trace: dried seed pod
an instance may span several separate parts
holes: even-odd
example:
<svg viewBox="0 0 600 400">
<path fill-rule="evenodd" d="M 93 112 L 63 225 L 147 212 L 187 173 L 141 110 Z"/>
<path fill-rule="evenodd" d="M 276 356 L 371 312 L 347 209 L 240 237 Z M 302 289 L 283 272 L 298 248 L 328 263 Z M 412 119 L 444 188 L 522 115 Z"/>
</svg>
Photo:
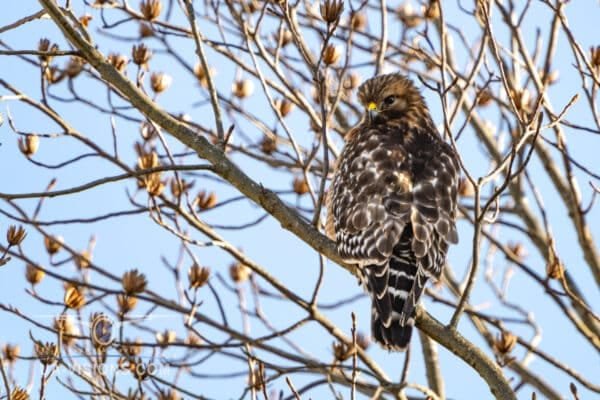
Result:
<svg viewBox="0 0 600 400">
<path fill-rule="evenodd" d="M 53 327 L 59 334 L 61 341 L 64 346 L 68 347 L 72 346 L 75 342 L 80 333 L 71 316 L 69 315 L 62 315 L 54 319 Z"/>
<path fill-rule="evenodd" d="M 343 11 L 344 5 L 342 0 L 323 0 L 320 6 L 320 13 L 323 20 L 329 24 L 333 24 L 338 22 Z"/>
<path fill-rule="evenodd" d="M 262 140 L 260 144 L 261 151 L 265 154 L 270 155 L 277 150 L 277 143 L 276 139 L 265 135 Z"/>
<path fill-rule="evenodd" d="M 83 58 L 77 57 L 76 58 L 75 56 L 70 58 L 66 66 L 64 71 L 68 78 L 74 78 L 80 74 L 85 64 L 85 60 Z"/>
<path fill-rule="evenodd" d="M 232 92 L 234 96 L 241 99 L 249 97 L 253 93 L 254 89 L 254 85 L 252 81 L 248 79 L 240 80 L 233 83 L 232 88 Z"/>
<path fill-rule="evenodd" d="M 293 181 L 293 189 L 295 193 L 299 195 L 303 195 L 309 192 L 309 187 L 307 182 L 304 177 L 295 177 Z"/>
<path fill-rule="evenodd" d="M 178 198 L 183 194 L 188 192 L 190 188 L 192 188 L 194 184 L 194 182 L 187 182 L 187 181 L 183 179 L 177 180 L 176 178 L 172 178 L 170 181 L 170 190 L 173 197 Z"/>
<path fill-rule="evenodd" d="M 139 33 L 141 38 L 146 38 L 151 37 L 155 34 L 154 33 L 152 26 L 149 24 L 142 22 L 139 26 Z"/>
<path fill-rule="evenodd" d="M 502 331 L 500 335 L 496 339 L 493 345 L 496 352 L 503 356 L 504 356 L 511 352 L 515 346 L 517 342 L 517 337 L 510 332 L 506 331 Z"/>
<path fill-rule="evenodd" d="M 57 359 L 58 355 L 58 348 L 56 344 L 50 342 L 44 343 L 36 341 L 34 346 L 36 355 L 37 357 L 43 365 L 51 365 L 55 363 Z"/>
<path fill-rule="evenodd" d="M 147 280 L 144 274 L 139 272 L 137 269 L 133 269 L 124 273 L 122 277 L 122 286 L 124 290 L 127 295 L 133 295 L 141 293 L 146 289 L 147 284 Z"/>
<path fill-rule="evenodd" d="M 121 73 L 125 72 L 127 65 L 129 61 L 127 57 L 125 55 L 114 53 L 112 53 L 108 55 L 107 60 L 111 65 Z"/>
<path fill-rule="evenodd" d="M 283 29 L 280 34 L 280 35 L 275 38 L 278 43 L 281 41 L 281 46 L 284 47 L 286 46 L 293 41 L 293 37 L 292 33 L 288 30 L 287 29 Z"/>
<path fill-rule="evenodd" d="M 139 156 L 138 159 L 138 167 L 142 170 L 154 168 L 158 167 L 160 165 L 158 157 L 158 154 L 154 151 L 153 151 L 149 153 L 144 153 Z"/>
<path fill-rule="evenodd" d="M 135 308 L 137 304 L 137 298 L 133 296 L 123 295 L 125 294 L 121 294 L 117 295 L 117 304 L 119 308 L 120 313 L 124 315 L 125 314 L 126 314 Z"/>
<path fill-rule="evenodd" d="M 210 275 L 210 269 L 206 267 L 201 267 L 195 263 L 188 271 L 189 289 L 196 289 L 201 287 L 207 283 Z"/>
<path fill-rule="evenodd" d="M 159 73 L 152 73 L 150 79 L 151 83 L 151 87 L 154 92 L 158 94 L 163 92 L 169 88 L 172 82 L 172 77 L 167 74 L 161 72 Z"/>
<path fill-rule="evenodd" d="M 554 279 L 559 280 L 563 278 L 564 274 L 564 267 L 553 248 L 552 246 L 548 255 L 548 260 L 546 266 L 546 274 L 549 279 Z"/>
<path fill-rule="evenodd" d="M 484 107 L 489 105 L 491 104 L 493 99 L 492 94 L 489 90 L 482 90 L 484 91 L 480 92 L 479 96 L 477 99 L 477 105 Z"/>
<path fill-rule="evenodd" d="M 336 360 L 342 362 L 352 357 L 356 350 L 354 347 L 343 342 L 334 343 L 332 345 L 333 353 Z"/>
<path fill-rule="evenodd" d="M 45 273 L 43 270 L 36 266 L 32 264 L 27 264 L 25 274 L 26 280 L 32 285 L 36 285 L 40 283 L 43 279 L 45 277 Z"/>
<path fill-rule="evenodd" d="M 366 28 L 367 22 L 367 18 L 365 14 L 363 13 L 353 13 L 350 19 L 350 23 L 352 30 L 357 31 L 362 31 Z"/>
<path fill-rule="evenodd" d="M 236 283 L 242 283 L 249 279 L 251 273 L 251 269 L 245 265 L 241 263 L 235 263 L 230 266 L 229 271 L 231 279 Z"/>
<path fill-rule="evenodd" d="M 194 68 L 194 74 L 200 83 L 202 87 L 207 88 L 208 88 L 208 77 L 202 65 L 203 64 L 197 64 Z M 215 76 L 216 75 L 216 71 L 213 67 L 209 68 L 209 75 L 211 78 Z"/>
<path fill-rule="evenodd" d="M 509 243 L 508 248 L 519 261 L 523 260 L 527 254 L 527 252 L 524 246 L 521 242 L 516 242 L 514 243 Z"/>
<path fill-rule="evenodd" d="M 341 49 L 337 46 L 330 44 L 325 48 L 325 49 L 323 53 L 323 62 L 327 65 L 331 66 L 337 64 L 341 58 L 342 54 L 342 53 Z"/>
<path fill-rule="evenodd" d="M 148 142 L 149 141 L 153 140 L 158 136 L 158 132 L 155 126 L 151 123 L 147 121 L 144 121 L 140 126 L 140 133 L 144 141 Z M 158 157 L 156 154 L 156 160 L 152 162 L 156 162 L 157 166 L 158 166 Z M 139 165 L 139 160 L 138 163 Z"/>
<path fill-rule="evenodd" d="M 124 344 L 120 346 L 119 351 L 121 354 L 127 357 L 135 357 L 140 355 L 142 350 L 142 342 L 140 338 L 136 338 L 134 341 L 127 339 Z"/>
<path fill-rule="evenodd" d="M 53 44 L 46 38 L 42 38 L 38 43 L 38 51 L 43 52 L 55 52 L 59 50 L 59 48 L 57 44 Z M 53 56 L 49 55 L 40 55 L 39 58 L 42 64 L 46 65 L 50 63 L 53 58 Z"/>
<path fill-rule="evenodd" d="M 161 348 L 165 348 L 170 344 L 174 343 L 176 340 L 176 335 L 175 331 L 167 329 L 163 332 L 156 333 L 156 341 L 157 343 Z"/>
<path fill-rule="evenodd" d="M 8 343 L 7 343 L 3 346 L 2 351 L 4 360 L 6 360 L 9 364 L 13 364 L 18 360 L 20 353 L 20 349 L 19 345 L 12 345 Z"/>
<path fill-rule="evenodd" d="M 90 267 L 91 259 L 92 261 L 92 257 L 91 253 L 87 250 L 83 250 L 80 254 L 74 256 L 74 261 L 78 269 L 86 269 Z"/>
<path fill-rule="evenodd" d="M 77 310 L 81 309 L 85 305 L 86 301 L 84 296 L 80 289 L 74 286 L 66 287 L 64 298 L 64 303 L 66 307 Z"/>
<path fill-rule="evenodd" d="M 39 138 L 36 134 L 31 134 L 26 136 L 18 138 L 18 145 L 19 149 L 26 157 L 30 157 L 38 151 L 39 147 Z"/>
<path fill-rule="evenodd" d="M 208 193 L 205 191 L 200 191 L 197 196 L 196 199 L 196 203 L 200 209 L 204 210 L 212 208 L 217 204 L 218 198 L 217 200 L 217 195 L 213 192 Z"/>
<path fill-rule="evenodd" d="M 93 17 L 91 14 L 87 13 L 86 13 L 79 18 L 79 22 L 86 28 L 90 27 L 89 26 L 90 21 L 94 18 Z"/>
<path fill-rule="evenodd" d="M 143 179 L 144 184 L 147 191 L 150 196 L 160 196 L 163 192 L 165 188 L 165 183 L 161 179 L 160 173 L 151 173 L 153 174 L 146 175 Z"/>
<path fill-rule="evenodd" d="M 132 58 L 134 63 L 140 67 L 147 69 L 148 63 L 152 56 L 152 52 L 147 48 L 145 44 L 141 43 L 142 44 L 132 46 Z"/>
<path fill-rule="evenodd" d="M 463 197 L 473 197 L 475 193 L 475 189 L 472 183 L 469 179 L 462 177 L 461 177 L 459 181 L 458 192 L 459 195 Z"/>
<path fill-rule="evenodd" d="M 419 25 L 422 21 L 422 17 L 417 14 L 416 13 L 411 3 L 405 2 L 397 9 L 397 13 L 398 17 L 404 25 L 408 28 L 413 28 Z"/>
<path fill-rule="evenodd" d="M 595 46 L 597 47 L 591 47 L 590 50 L 590 62 L 593 67 L 600 67 L 600 46 Z"/>
<path fill-rule="evenodd" d="M 140 5 L 140 10 L 146 20 L 153 21 L 159 18 L 162 9 L 162 4 L 160 0 L 143 0 Z"/>
<path fill-rule="evenodd" d="M 440 4 L 439 0 L 430 0 L 428 5 L 424 8 L 424 13 L 425 18 L 432 20 L 437 20 L 440 16 Z"/>
<path fill-rule="evenodd" d="M 181 398 L 177 391 L 173 390 L 174 389 L 170 389 L 167 391 L 159 391 L 158 395 L 157 400 L 180 400 Z"/>
<path fill-rule="evenodd" d="M 281 98 L 283 99 L 279 99 L 275 100 L 275 105 L 277 108 L 282 117 L 285 117 L 294 109 L 295 105 L 291 101 L 286 98 Z"/>
<path fill-rule="evenodd" d="M 24 389 L 17 386 L 11 391 L 10 398 L 12 400 L 30 400 L 30 397 L 28 392 Z"/>
<path fill-rule="evenodd" d="M 10 225 L 7 231 L 6 236 L 9 246 L 16 246 L 21 244 L 27 234 L 25 230 L 22 226 L 17 227 L 14 225 Z"/>
</svg>

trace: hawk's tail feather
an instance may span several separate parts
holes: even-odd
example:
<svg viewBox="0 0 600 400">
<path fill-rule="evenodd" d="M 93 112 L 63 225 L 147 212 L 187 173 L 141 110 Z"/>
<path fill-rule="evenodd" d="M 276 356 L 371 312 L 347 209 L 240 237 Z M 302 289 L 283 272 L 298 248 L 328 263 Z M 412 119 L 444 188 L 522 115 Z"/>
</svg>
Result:
<svg viewBox="0 0 600 400">
<path fill-rule="evenodd" d="M 415 308 L 428 278 L 417 267 L 411 248 L 411 243 L 409 235 L 404 235 L 394 249 L 391 258 L 382 264 L 367 266 L 367 281 L 372 297 L 372 338 L 386 349 L 400 351 L 405 350 L 410 341 L 414 319 Z"/>
</svg>

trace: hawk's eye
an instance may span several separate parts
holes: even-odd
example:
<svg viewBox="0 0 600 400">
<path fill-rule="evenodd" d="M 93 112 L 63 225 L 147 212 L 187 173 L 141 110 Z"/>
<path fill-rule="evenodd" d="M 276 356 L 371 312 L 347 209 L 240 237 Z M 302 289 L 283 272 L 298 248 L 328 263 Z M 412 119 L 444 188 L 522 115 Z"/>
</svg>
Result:
<svg viewBox="0 0 600 400">
<path fill-rule="evenodd" d="M 395 96 L 389 96 L 384 99 L 384 105 L 389 106 L 390 106 L 394 103 L 396 99 Z"/>
</svg>

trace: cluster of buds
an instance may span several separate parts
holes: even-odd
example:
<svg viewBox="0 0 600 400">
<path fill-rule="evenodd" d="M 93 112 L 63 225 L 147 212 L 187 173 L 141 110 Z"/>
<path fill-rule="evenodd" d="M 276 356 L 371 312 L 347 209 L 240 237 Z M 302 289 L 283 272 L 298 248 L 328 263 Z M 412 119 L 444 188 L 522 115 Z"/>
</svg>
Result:
<svg viewBox="0 0 600 400">
<path fill-rule="evenodd" d="M 27 264 L 25 272 L 25 276 L 27 281 L 33 286 L 38 284 L 42 281 L 45 276 L 45 272 L 43 270 L 36 266 L 32 264 Z"/>
<path fill-rule="evenodd" d="M 126 69 L 129 61 L 127 57 L 125 55 L 114 53 L 112 53 L 108 55 L 107 60 L 113 67 L 121 73 L 125 72 Z"/>
<path fill-rule="evenodd" d="M 141 43 L 141 44 L 132 46 L 132 58 L 133 62 L 141 68 L 148 69 L 148 63 L 152 57 L 152 53 L 145 44 Z"/>
<path fill-rule="evenodd" d="M 344 5 L 342 0 L 324 0 L 320 6 L 320 10 L 321 18 L 329 24 L 337 24 L 344 9 Z"/>
<path fill-rule="evenodd" d="M 25 238 L 27 234 L 25 230 L 22 226 L 16 227 L 15 225 L 11 225 L 8 229 L 6 234 L 6 238 L 9 246 L 17 246 L 21 244 Z"/>
<path fill-rule="evenodd" d="M 35 154 L 38 150 L 40 146 L 40 138 L 36 135 L 27 135 L 24 137 L 20 137 L 18 143 L 19 141 L 19 149 L 23 155 L 28 158 Z"/>
<path fill-rule="evenodd" d="M 145 291 L 147 284 L 147 280 L 144 274 L 139 272 L 137 269 L 133 269 L 124 273 L 122 277 L 122 287 L 126 294 L 131 296 L 139 294 Z"/>
<path fill-rule="evenodd" d="M 237 284 L 242 283 L 248 280 L 251 274 L 251 269 L 242 263 L 238 262 L 231 265 L 229 269 L 229 273 L 232 280 Z"/>
<path fill-rule="evenodd" d="M 202 210 L 206 210 L 215 207 L 218 201 L 217 196 L 214 192 L 207 192 L 203 190 L 198 193 L 195 199 L 194 203 Z"/>
<path fill-rule="evenodd" d="M 430 20 L 435 20 L 439 18 L 441 13 L 440 6 L 440 1 L 438 0 L 429 0 L 429 4 L 423 6 L 423 13 L 424 17 Z"/>
<path fill-rule="evenodd" d="M 193 264 L 190 268 L 188 272 L 188 276 L 189 286 L 190 289 L 197 289 L 203 286 L 208 282 L 210 274 L 210 269 L 206 267 L 201 267 L 197 264 Z"/>
<path fill-rule="evenodd" d="M 86 300 L 82 290 L 76 286 L 70 284 L 65 290 L 64 301 L 64 305 L 68 308 L 78 310 L 85 306 Z"/>
<path fill-rule="evenodd" d="M 170 75 L 160 72 L 156 73 L 152 73 L 150 79 L 151 87 L 153 91 L 157 94 L 161 93 L 168 89 L 172 82 L 172 78 Z"/>
<path fill-rule="evenodd" d="M 160 0 L 143 0 L 140 5 L 140 10 L 144 17 L 146 19 L 150 21 L 154 21 L 158 19 L 162 10 L 162 4 Z"/>
<path fill-rule="evenodd" d="M 143 178 L 143 182 L 146 189 L 149 195 L 154 197 L 159 196 L 162 194 L 165 188 L 165 182 L 161 178 L 160 173 L 154 173 L 147 175 Z"/>
<path fill-rule="evenodd" d="M 232 84 L 232 92 L 234 96 L 240 99 L 243 99 L 251 96 L 254 90 L 254 84 L 251 80 L 247 79 L 237 80 Z"/>
</svg>

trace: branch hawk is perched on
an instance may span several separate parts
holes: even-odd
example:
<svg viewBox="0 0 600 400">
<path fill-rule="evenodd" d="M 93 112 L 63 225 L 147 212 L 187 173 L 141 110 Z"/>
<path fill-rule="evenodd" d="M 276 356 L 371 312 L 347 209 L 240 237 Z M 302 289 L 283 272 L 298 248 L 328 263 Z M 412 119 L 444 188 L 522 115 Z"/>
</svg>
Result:
<svg viewBox="0 0 600 400">
<path fill-rule="evenodd" d="M 449 243 L 457 243 L 458 237 L 455 223 L 459 166 L 456 155 L 451 146 L 444 142 L 433 123 L 423 98 L 410 80 L 398 73 L 370 78 L 358 88 L 358 98 L 367 111 L 361 122 L 345 135 L 346 145 L 338 161 L 328 200 L 328 233 L 335 238 L 339 252 L 348 262 L 358 264 L 363 275 L 362 280 L 372 299 L 372 337 L 386 349 L 400 351 L 406 349 L 411 337 L 415 309 L 428 278 L 440 278 Z"/>
</svg>

